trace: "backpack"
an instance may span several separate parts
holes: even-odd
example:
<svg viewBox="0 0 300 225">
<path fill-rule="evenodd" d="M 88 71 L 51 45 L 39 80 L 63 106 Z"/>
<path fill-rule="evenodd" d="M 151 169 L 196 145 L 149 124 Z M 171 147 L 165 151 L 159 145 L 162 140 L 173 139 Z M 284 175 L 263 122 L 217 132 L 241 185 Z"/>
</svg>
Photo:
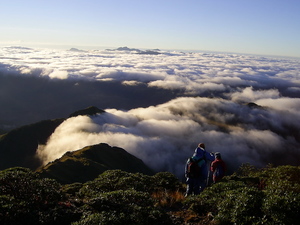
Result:
<svg viewBox="0 0 300 225">
<path fill-rule="evenodd" d="M 221 163 L 218 163 L 216 168 L 214 172 L 214 176 L 221 178 L 224 176 L 225 172 L 223 169 L 223 165 L 222 167 Z"/>
<path fill-rule="evenodd" d="M 200 168 L 199 163 L 202 159 L 203 161 L 203 158 L 196 160 L 191 157 L 188 162 L 187 169 L 187 177 L 192 178 L 197 178 L 201 177 L 201 166 Z"/>
</svg>

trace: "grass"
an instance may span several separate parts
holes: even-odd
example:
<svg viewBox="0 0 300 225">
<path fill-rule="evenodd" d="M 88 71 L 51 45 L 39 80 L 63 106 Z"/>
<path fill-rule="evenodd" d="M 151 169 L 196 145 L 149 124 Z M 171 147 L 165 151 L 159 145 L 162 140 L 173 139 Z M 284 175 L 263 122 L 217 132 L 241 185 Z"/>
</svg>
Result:
<svg viewBox="0 0 300 225">
<path fill-rule="evenodd" d="M 184 199 L 185 198 L 183 193 L 179 191 L 171 191 L 166 190 L 162 191 L 157 191 L 153 193 L 152 194 L 152 198 L 156 200 L 157 202 L 157 206 L 160 206 L 164 208 L 175 208 L 179 206 L 177 205 L 181 205 L 181 204 Z"/>
</svg>

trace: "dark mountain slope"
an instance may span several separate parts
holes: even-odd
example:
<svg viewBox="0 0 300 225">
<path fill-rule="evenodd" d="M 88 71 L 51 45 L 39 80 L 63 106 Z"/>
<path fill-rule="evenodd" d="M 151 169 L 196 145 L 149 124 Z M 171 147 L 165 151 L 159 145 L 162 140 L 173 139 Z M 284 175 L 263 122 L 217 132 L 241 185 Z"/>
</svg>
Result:
<svg viewBox="0 0 300 225">
<path fill-rule="evenodd" d="M 11 131 L 6 134 L 0 136 L 0 155 L 1 153 L 0 162 L 0 170 L 16 166 L 27 167 L 31 169 L 36 169 L 41 165 L 39 160 L 35 156 L 36 150 L 39 144 L 45 144 L 49 137 L 53 132 L 65 119 L 56 119 L 54 120 L 46 120 L 33 124 L 25 126 L 15 129 Z"/>
<path fill-rule="evenodd" d="M 123 149 L 116 147 L 112 147 L 106 144 L 102 143 L 95 145 L 86 147 L 80 150 L 72 152 L 68 152 L 58 159 L 48 164 L 44 167 L 39 169 L 38 172 L 40 172 L 43 177 L 53 178 L 61 183 L 65 183 L 84 182 L 95 179 L 100 174 L 107 170 L 119 169 L 128 172 L 136 173 L 137 172 L 149 175 L 154 175 L 153 171 L 146 166 L 143 161 L 130 154 Z"/>
<path fill-rule="evenodd" d="M 54 131 L 66 118 L 60 118 L 62 119 L 46 120 L 32 124 L 20 127 L 0 136 L 0 170 L 12 167 L 20 166 L 21 167 L 26 167 L 34 170 L 41 166 L 41 163 L 38 158 L 35 157 L 36 151 L 39 144 L 46 144 L 48 139 Z M 92 106 L 85 109 L 74 112 L 69 117 L 80 115 L 93 115 L 97 113 L 104 113 L 104 111 L 93 106 Z"/>
</svg>

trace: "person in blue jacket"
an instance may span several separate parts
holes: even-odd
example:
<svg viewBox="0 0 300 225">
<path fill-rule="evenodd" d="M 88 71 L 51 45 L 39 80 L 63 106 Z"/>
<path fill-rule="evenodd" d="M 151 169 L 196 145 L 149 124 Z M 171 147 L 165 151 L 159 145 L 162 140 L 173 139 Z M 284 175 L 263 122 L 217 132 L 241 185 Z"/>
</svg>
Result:
<svg viewBox="0 0 300 225">
<path fill-rule="evenodd" d="M 209 169 L 210 165 L 208 165 L 208 162 L 215 160 L 215 158 L 214 154 L 210 153 L 205 150 L 205 144 L 203 143 L 199 143 L 192 157 L 188 159 L 185 168 L 185 175 L 187 179 L 186 181 L 187 185 L 186 195 L 184 196 L 188 196 L 192 194 L 197 195 L 204 190 L 205 186 L 206 187 Z M 192 161 L 196 162 L 198 166 L 198 171 L 194 172 L 191 172 L 191 163 Z"/>
</svg>

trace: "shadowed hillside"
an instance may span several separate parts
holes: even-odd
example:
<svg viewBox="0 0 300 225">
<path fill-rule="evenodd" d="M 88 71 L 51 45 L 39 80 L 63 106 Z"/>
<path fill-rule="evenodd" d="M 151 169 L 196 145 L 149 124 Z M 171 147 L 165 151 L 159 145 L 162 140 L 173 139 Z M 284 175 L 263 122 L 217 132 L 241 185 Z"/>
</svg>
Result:
<svg viewBox="0 0 300 225">
<path fill-rule="evenodd" d="M 36 123 L 20 127 L 0 136 L 0 169 L 4 169 L 12 167 L 26 167 L 34 170 L 41 166 L 41 162 L 36 156 L 36 152 L 38 145 L 42 144 L 46 144 L 47 140 L 55 130 L 66 118 L 62 118 L 60 119 L 46 120 Z M 70 114 L 69 117 L 81 115 L 93 115 L 99 113 L 103 113 L 104 111 L 93 106 L 80 110 Z"/>
<path fill-rule="evenodd" d="M 124 150 L 120 148 L 116 147 L 112 147 L 106 144 L 102 143 L 100 144 L 86 147 L 80 150 L 72 152 L 68 152 L 58 159 L 48 164 L 44 167 L 38 170 L 43 177 L 53 178 L 61 183 L 65 183 L 84 182 L 95 179 L 100 174 L 107 170 L 111 170 L 118 169 L 128 172 L 136 173 L 137 172 L 142 173 L 148 175 L 152 175 L 153 173 L 141 160 L 130 154 Z"/>
<path fill-rule="evenodd" d="M 27 167 L 31 169 L 35 169 L 41 165 L 39 160 L 35 156 L 37 148 L 39 144 L 45 144 L 49 137 L 54 131 L 65 119 L 56 119 L 54 120 L 47 120 L 36 123 L 18 128 L 11 131 L 6 134 L 0 136 L 0 155 L 1 153 L 0 162 L 0 169 L 4 169 L 17 166 Z"/>
</svg>

